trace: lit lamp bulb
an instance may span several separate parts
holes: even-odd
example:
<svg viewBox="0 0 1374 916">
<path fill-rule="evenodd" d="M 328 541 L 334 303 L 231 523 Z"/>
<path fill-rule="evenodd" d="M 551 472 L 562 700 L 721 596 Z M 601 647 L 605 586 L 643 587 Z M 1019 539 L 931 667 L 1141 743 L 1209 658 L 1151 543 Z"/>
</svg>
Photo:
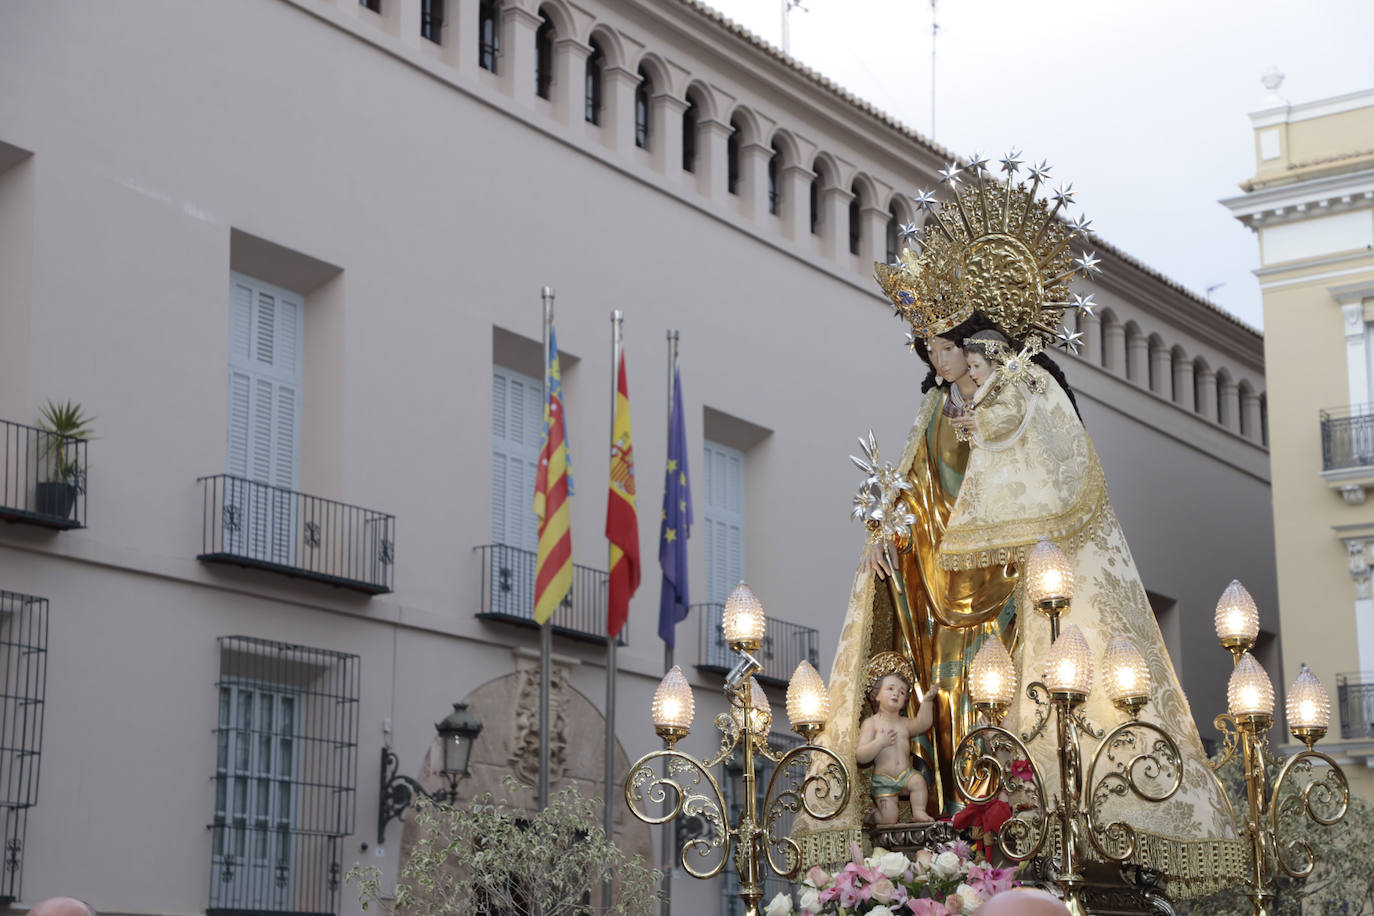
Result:
<svg viewBox="0 0 1374 916">
<path fill-rule="evenodd" d="M 1123 636 L 1117 634 L 1111 640 L 1104 656 L 1103 665 L 1109 695 L 1115 705 L 1135 718 L 1148 701 L 1150 689 L 1150 676 L 1146 661 L 1134 644 Z"/>
<path fill-rule="evenodd" d="M 791 727 L 809 742 L 823 729 L 829 717 L 829 698 L 823 681 L 809 661 L 803 659 L 798 665 L 789 683 L 786 696 L 786 710 Z"/>
<path fill-rule="evenodd" d="M 1243 652 L 1232 673 L 1227 688 L 1228 709 L 1232 717 L 1267 728 L 1272 722 L 1274 695 L 1272 683 L 1263 668 L 1248 652 Z"/>
<path fill-rule="evenodd" d="M 995 637 L 989 637 L 983 644 L 970 663 L 968 670 L 969 693 L 977 711 L 984 714 L 994 723 L 999 722 L 1006 713 L 1014 697 L 1017 684 L 1014 664 L 1002 641 Z"/>
<path fill-rule="evenodd" d="M 1221 645 L 1232 652 L 1234 663 L 1239 664 L 1240 656 L 1253 647 L 1259 631 L 1259 617 L 1257 607 L 1251 595 L 1238 580 L 1232 580 L 1219 599 L 1215 613 L 1215 629 Z"/>
<path fill-rule="evenodd" d="M 1321 683 L 1304 663 L 1299 674 L 1288 691 L 1286 710 L 1289 728 L 1295 738 L 1304 742 L 1309 749 L 1326 734 L 1330 719 L 1330 705 L 1329 696 Z"/>
<path fill-rule="evenodd" d="M 754 652 L 758 650 L 765 632 L 766 621 L 761 604 L 753 592 L 744 582 L 740 582 L 728 596 L 722 616 L 722 629 L 726 640 L 732 651 Z"/>
<path fill-rule="evenodd" d="M 731 714 L 737 726 L 743 730 L 744 724 L 743 717 L 747 710 L 749 727 L 756 741 L 766 739 L 771 728 L 772 716 L 771 707 L 767 697 L 755 678 L 751 677 L 749 681 L 749 693 L 746 707 L 739 705 L 732 709 Z M 743 697 L 739 697 L 735 702 L 744 703 Z"/>
<path fill-rule="evenodd" d="M 1048 653 L 1045 680 L 1051 694 L 1063 694 L 1072 702 L 1081 701 L 1090 691 L 1092 685 L 1093 667 L 1088 645 L 1077 625 L 1070 624 L 1065 628 Z"/>
<path fill-rule="evenodd" d="M 676 741 L 688 734 L 694 717 L 694 699 L 691 688 L 679 666 L 675 665 L 664 676 L 654 693 L 651 705 L 651 714 L 657 734 L 664 739 L 667 746 L 672 747 Z"/>
<path fill-rule="evenodd" d="M 1042 538 L 1031 551 L 1026 566 L 1028 597 L 1037 608 L 1051 617 L 1053 629 L 1057 632 L 1057 618 L 1070 603 L 1074 586 L 1072 569 L 1066 556 L 1052 541 Z"/>
</svg>

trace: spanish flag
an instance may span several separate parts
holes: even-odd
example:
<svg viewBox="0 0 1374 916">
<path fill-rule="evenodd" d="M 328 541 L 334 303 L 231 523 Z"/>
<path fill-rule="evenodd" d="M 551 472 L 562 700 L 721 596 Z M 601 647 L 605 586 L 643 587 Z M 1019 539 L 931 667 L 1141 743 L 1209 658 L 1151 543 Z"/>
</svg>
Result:
<svg viewBox="0 0 1374 916">
<path fill-rule="evenodd" d="M 547 371 L 548 400 L 545 406 L 545 435 L 539 458 L 533 510 L 538 520 L 538 536 L 534 620 L 541 625 L 547 622 L 572 590 L 573 574 L 568 497 L 570 493 L 570 478 L 563 409 L 561 398 L 561 380 L 556 336 L 551 329 Z"/>
<path fill-rule="evenodd" d="M 640 562 L 630 412 L 624 354 L 622 350 L 618 368 L 617 394 L 612 433 L 610 473 L 606 528 L 606 535 L 610 542 L 610 561 L 607 628 L 609 637 L 617 637 L 627 620 L 630 599 L 640 583 Z"/>
</svg>

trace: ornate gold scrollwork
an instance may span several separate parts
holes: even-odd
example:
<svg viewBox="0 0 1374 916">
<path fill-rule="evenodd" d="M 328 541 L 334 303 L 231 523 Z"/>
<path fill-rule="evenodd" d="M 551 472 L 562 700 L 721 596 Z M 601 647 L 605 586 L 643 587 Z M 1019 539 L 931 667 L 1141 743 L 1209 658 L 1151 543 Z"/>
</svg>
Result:
<svg viewBox="0 0 1374 916">
<path fill-rule="evenodd" d="M 1236 722 L 1227 714 L 1219 714 L 1214 718 L 1213 725 L 1223 738 L 1222 755 L 1218 760 L 1209 763 L 1213 771 L 1218 771 L 1233 759 L 1240 746 L 1240 734 Z"/>
<path fill-rule="evenodd" d="M 780 836 L 778 832 L 784 815 L 801 811 L 818 821 L 828 820 L 838 814 L 847 805 L 852 785 L 847 768 L 839 757 L 826 748 L 809 744 L 792 748 L 781 756 L 769 779 L 764 796 L 762 829 L 765 837 L 765 853 L 770 868 L 779 876 L 790 879 L 796 875 L 802 863 L 799 846 L 788 836 Z M 783 865 L 779 865 L 774 856 L 775 847 L 783 850 Z M 786 780 L 786 787 L 774 794 L 780 786 L 779 778 Z"/>
<path fill-rule="evenodd" d="M 1037 855 L 1049 834 L 1050 809 L 1039 771 L 1033 770 L 1030 782 L 1018 780 L 1009 771 L 1013 759 L 1030 759 L 1029 751 L 1018 737 L 1000 726 L 982 725 L 967 734 L 955 752 L 954 767 L 957 791 L 969 804 L 981 804 L 992 800 L 1010 784 L 1019 782 L 1030 795 L 1029 806 L 1014 813 L 1002 826 L 998 834 L 997 843 L 1002 854 L 1014 861 L 1023 861 Z"/>
<path fill-rule="evenodd" d="M 683 844 L 680 856 L 681 866 L 695 878 L 711 878 L 721 872 L 730 857 L 733 835 L 725 820 L 726 801 L 719 785 L 706 767 L 690 756 L 680 751 L 666 749 L 648 753 L 634 764 L 626 781 L 625 794 L 627 805 L 636 817 L 650 825 L 664 824 L 683 814 L 702 817 L 710 828 L 705 836 L 696 837 Z M 719 861 L 704 870 L 698 869 L 689 859 L 689 853 L 695 852 L 697 859 L 706 859 L 714 848 L 722 850 Z M 670 810 L 663 814 L 651 814 L 644 804 L 662 805 L 671 798 Z M 691 790 L 702 785 L 703 778 L 714 797 Z M 656 771 L 661 761 L 666 767 L 663 776 Z"/>
<path fill-rule="evenodd" d="M 1049 716 L 1053 707 L 1048 698 L 1049 691 L 1047 685 L 1039 681 L 1035 681 L 1028 684 L 1026 688 L 1026 696 L 1036 704 L 1036 719 L 1029 733 L 1023 732 L 1020 737 L 1022 741 L 1028 743 L 1035 740 L 1044 730 L 1049 720 Z"/>
<path fill-rule="evenodd" d="M 1345 775 L 1331 758 L 1320 752 L 1306 750 L 1290 758 L 1284 765 L 1274 786 L 1269 812 L 1271 829 L 1275 840 L 1275 859 L 1284 872 L 1295 878 L 1305 878 L 1314 870 L 1315 858 L 1310 845 L 1297 837 L 1285 840 L 1283 828 L 1292 828 L 1304 816 L 1323 826 L 1332 826 L 1344 817 L 1348 809 L 1350 793 Z M 1317 772 L 1318 761 L 1323 765 L 1321 773 Z"/>
<path fill-rule="evenodd" d="M 1129 792 L 1147 802 L 1162 802 L 1173 796 L 1181 786 L 1183 777 L 1182 756 L 1173 738 L 1152 723 L 1133 720 L 1118 725 L 1103 737 L 1092 759 L 1086 775 L 1086 784 L 1089 788 L 1089 802 L 1086 807 L 1087 833 L 1094 849 L 1108 861 L 1123 862 L 1134 856 L 1137 844 L 1135 829 L 1121 820 L 1103 824 L 1104 809 L 1113 797 L 1124 797 Z M 1111 766 L 1111 770 L 1095 780 L 1099 765 Z"/>
</svg>

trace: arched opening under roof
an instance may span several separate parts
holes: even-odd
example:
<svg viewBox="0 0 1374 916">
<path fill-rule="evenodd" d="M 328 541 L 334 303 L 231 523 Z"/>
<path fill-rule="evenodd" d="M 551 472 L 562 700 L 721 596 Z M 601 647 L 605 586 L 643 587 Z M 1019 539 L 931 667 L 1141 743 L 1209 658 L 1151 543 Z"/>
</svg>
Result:
<svg viewBox="0 0 1374 916">
<path fill-rule="evenodd" d="M 848 208 L 848 237 L 850 254 L 859 255 L 863 238 L 862 225 L 863 193 L 859 183 L 855 182 L 851 186 L 851 196 Z"/>
<path fill-rule="evenodd" d="M 1215 384 L 1215 380 L 1211 373 L 1210 367 L 1204 358 L 1198 357 L 1193 360 L 1193 387 L 1191 408 L 1195 413 L 1204 414 L 1208 411 L 1207 402 L 1208 394 L 1205 389 L 1207 384 Z"/>
<path fill-rule="evenodd" d="M 740 150 L 744 128 L 741 118 L 737 113 L 730 120 L 731 132 L 727 140 L 727 192 L 737 196 L 739 192 L 740 168 Z"/>
<path fill-rule="evenodd" d="M 897 259 L 900 242 L 900 217 L 895 199 L 890 205 L 888 219 L 886 225 L 886 235 L 885 254 L 887 263 L 894 263 Z"/>
<path fill-rule="evenodd" d="M 697 137 L 701 113 L 701 104 L 698 99 L 698 91 L 694 88 L 687 91 L 687 105 L 683 112 L 682 139 L 682 166 L 684 171 L 695 172 L 697 155 Z"/>
<path fill-rule="evenodd" d="M 651 76 L 642 63 L 638 69 L 639 82 L 635 91 L 635 144 L 639 149 L 649 149 L 651 125 L 651 102 L 653 91 L 653 82 Z"/>
<path fill-rule="evenodd" d="M 1258 400 L 1255 395 L 1253 387 L 1248 380 L 1242 380 L 1237 389 L 1239 405 L 1239 410 L 1237 416 L 1237 429 L 1241 436 L 1251 439 L 1256 438 L 1257 431 L 1251 419 L 1249 405 L 1256 404 Z"/>
<path fill-rule="evenodd" d="M 584 118 L 587 123 L 600 126 L 603 103 L 603 75 L 605 56 L 601 43 L 595 36 L 589 40 L 591 50 L 585 63 L 585 109 Z"/>
<path fill-rule="evenodd" d="M 812 165 L 813 177 L 810 184 L 809 195 L 809 218 L 810 232 L 818 235 L 821 220 L 820 207 L 820 194 L 822 187 L 828 180 L 824 162 L 820 159 L 816 159 Z"/>
<path fill-rule="evenodd" d="M 539 12 L 541 21 L 535 36 L 536 79 L 535 84 L 537 97 L 550 99 L 554 64 L 553 57 L 556 32 L 554 24 L 546 9 L 541 8 Z"/>
<path fill-rule="evenodd" d="M 493 73 L 497 72 L 497 62 L 499 55 L 499 34 L 500 4 L 499 0 L 480 0 L 478 7 L 478 26 L 477 33 L 479 57 L 479 67 Z"/>
<path fill-rule="evenodd" d="M 1185 373 L 1190 371 L 1190 364 L 1185 350 L 1179 345 L 1175 345 L 1170 352 L 1171 374 L 1169 390 L 1172 403 L 1183 405 L 1184 401 L 1184 381 Z"/>
<path fill-rule="evenodd" d="M 772 151 L 768 164 L 768 205 L 770 214 L 777 215 L 780 209 L 781 193 L 781 173 L 784 160 L 784 156 L 779 139 L 774 138 L 771 145 Z"/>
<path fill-rule="evenodd" d="M 1229 428 L 1235 425 L 1236 407 L 1235 403 L 1236 389 L 1231 379 L 1229 371 L 1223 367 L 1217 371 L 1215 381 L 1216 421 L 1221 425 Z"/>
</svg>

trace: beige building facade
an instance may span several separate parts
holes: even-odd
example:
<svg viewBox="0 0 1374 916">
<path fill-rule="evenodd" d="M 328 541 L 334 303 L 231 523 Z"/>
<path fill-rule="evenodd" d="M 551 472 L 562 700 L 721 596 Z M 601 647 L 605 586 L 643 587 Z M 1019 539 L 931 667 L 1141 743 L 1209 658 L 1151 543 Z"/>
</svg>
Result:
<svg viewBox="0 0 1374 916">
<path fill-rule="evenodd" d="M 1374 754 L 1374 605 L 1369 575 L 1374 558 L 1374 504 L 1366 499 L 1374 480 L 1374 282 L 1374 89 L 1293 105 L 1273 95 L 1267 108 L 1252 114 L 1257 170 L 1242 186 L 1245 194 L 1224 201 L 1234 215 L 1257 233 L 1260 251 L 1259 284 L 1263 295 L 1267 365 L 1274 384 L 1268 398 L 1271 426 L 1277 431 L 1271 451 L 1277 568 L 1284 651 L 1284 685 L 1291 683 L 1305 661 L 1333 694 L 1332 742 L 1365 795 L 1374 795 L 1368 766 Z"/>
<path fill-rule="evenodd" d="M 0 536 L 7 712 L 29 724 L 0 750 L 0 770 L 28 779 L 5 795 L 8 892 L 20 908 L 53 894 L 77 894 L 105 913 L 359 913 L 341 870 L 374 863 L 393 881 L 406 830 L 393 820 L 378 837 L 383 747 L 395 751 L 399 772 L 438 787 L 434 725 L 460 700 L 484 723 L 462 797 L 530 775 L 538 635 L 528 624 L 533 568 L 529 504 L 539 437 L 540 287 L 553 285 L 573 467 L 574 596 L 556 620 L 554 781 L 599 794 L 604 726 L 604 493 L 610 420 L 610 310 L 624 310 L 645 580 L 632 604 L 613 725 L 623 764 L 655 748 L 647 702 L 662 671 L 656 553 L 666 426 L 665 331 L 679 329 L 694 511 L 690 618 L 679 627 L 676 656 L 697 688 L 697 730 L 680 746 L 708 752 L 723 660 L 709 625 L 729 584 L 746 577 L 770 614 L 770 692 L 807 656 L 827 675 L 863 536 L 848 520 L 854 438 L 871 427 L 887 450 L 904 440 L 924 375 L 870 275 L 914 213 L 908 197 L 953 156 L 693 1 L 249 0 L 208 4 L 20 1 L 0 7 L 0 413 L 6 423 Z M 1263 337 L 1099 238 L 1103 266 L 1081 356 L 1060 356 L 1106 468 L 1111 494 L 1203 732 L 1223 703 L 1229 662 L 1212 637 L 1212 605 L 1233 576 L 1244 580 L 1265 612 L 1261 657 L 1278 670 Z M 72 399 L 94 416 L 95 439 L 60 455 L 36 427 L 44 403 Z M 676 914 L 729 912 L 728 883 L 677 875 L 672 886 Z M 619 839 L 647 853 L 659 837 L 618 809 Z"/>
</svg>

